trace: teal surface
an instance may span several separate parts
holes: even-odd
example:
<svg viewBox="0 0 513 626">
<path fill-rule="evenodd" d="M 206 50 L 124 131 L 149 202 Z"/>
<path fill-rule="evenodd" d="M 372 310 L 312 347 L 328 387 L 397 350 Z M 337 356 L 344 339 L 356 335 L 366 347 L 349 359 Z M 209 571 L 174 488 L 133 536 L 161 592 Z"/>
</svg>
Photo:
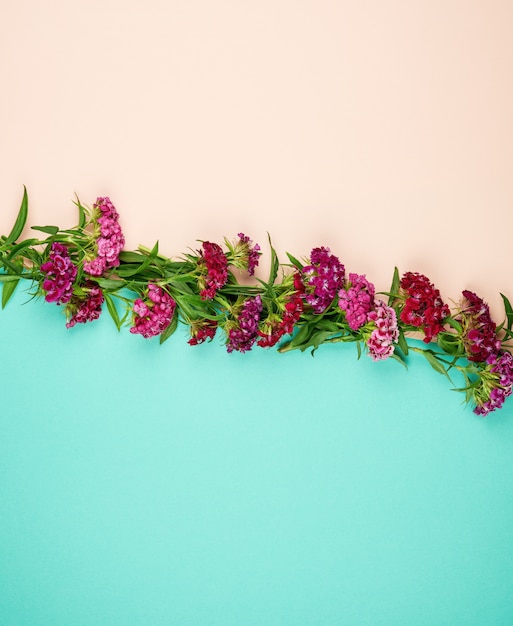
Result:
<svg viewBox="0 0 513 626">
<path fill-rule="evenodd" d="M 190 348 L 181 332 L 163 345 L 123 332 L 119 335 L 107 315 L 95 323 L 66 331 L 61 309 L 18 293 L 0 315 L 0 624 L 4 626 L 317 625 L 466 626 L 513 625 L 513 399 L 501 411 L 480 419 L 460 404 L 461 397 L 420 358 L 412 360 L 409 372 L 394 362 L 374 363 L 365 356 L 358 362 L 353 347 L 323 346 L 315 355 L 264 351 L 230 355 L 217 343 Z"/>
</svg>

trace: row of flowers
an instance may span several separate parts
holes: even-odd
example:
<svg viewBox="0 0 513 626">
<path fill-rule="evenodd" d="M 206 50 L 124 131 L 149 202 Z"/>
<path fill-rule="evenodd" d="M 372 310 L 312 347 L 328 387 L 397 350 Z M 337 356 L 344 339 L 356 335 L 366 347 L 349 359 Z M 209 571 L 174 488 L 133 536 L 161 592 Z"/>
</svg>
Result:
<svg viewBox="0 0 513 626">
<path fill-rule="evenodd" d="M 327 247 L 316 247 L 303 262 L 288 254 L 288 263 L 281 264 L 270 242 L 271 268 L 268 280 L 255 279 L 252 285 L 241 284 L 235 277 L 234 269 L 243 270 L 253 277 L 261 254 L 260 246 L 241 232 L 233 242 L 225 239 L 224 246 L 204 240 L 199 248 L 174 261 L 158 252 L 158 243 L 151 249 L 141 246 L 135 251 L 126 251 L 118 213 L 109 198 L 99 197 L 91 209 L 76 201 L 79 217 L 78 226 L 64 231 L 55 226 L 31 227 L 47 237 L 20 240 L 29 213 L 26 189 L 18 215 L 10 235 L 0 237 L 0 280 L 2 284 L 2 306 L 6 305 L 21 280 L 33 281 L 35 295 L 43 295 L 46 301 L 63 307 L 68 328 L 97 319 L 105 308 L 119 328 L 128 324 L 131 333 L 166 341 L 182 322 L 190 328 L 189 345 L 196 345 L 213 339 L 218 330 L 223 334 L 227 352 L 246 352 L 253 348 L 278 346 L 278 352 L 312 349 L 312 353 L 323 343 L 350 342 L 356 345 L 359 357 L 364 350 L 374 362 L 392 358 L 406 365 L 410 352 L 421 353 L 434 369 L 451 380 L 455 372 L 463 382 L 455 389 L 464 393 L 467 402 L 473 402 L 475 414 L 484 415 L 501 407 L 513 387 L 513 357 L 508 349 L 513 335 L 513 308 L 504 295 L 505 321 L 498 327 L 491 318 L 488 305 L 475 293 L 463 290 L 459 303 L 451 310 L 428 277 L 415 272 L 399 273 L 396 268 L 389 292 L 377 293 L 373 284 L 363 274 L 347 273 L 343 264 Z M 420 332 L 426 347 L 408 340 Z"/>
</svg>

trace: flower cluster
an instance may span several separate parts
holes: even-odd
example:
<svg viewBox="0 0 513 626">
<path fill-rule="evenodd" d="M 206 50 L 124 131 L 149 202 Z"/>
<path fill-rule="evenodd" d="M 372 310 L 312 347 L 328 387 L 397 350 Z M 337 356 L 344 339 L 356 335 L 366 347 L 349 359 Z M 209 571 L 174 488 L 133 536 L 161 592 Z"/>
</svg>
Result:
<svg viewBox="0 0 513 626">
<path fill-rule="evenodd" d="M 227 350 L 230 354 L 234 350 L 241 352 L 245 352 L 250 350 L 256 341 L 258 334 L 258 327 L 261 311 L 262 313 L 262 304 L 260 295 L 253 298 L 249 298 L 244 301 L 235 326 L 229 327 L 228 335 Z"/>
<path fill-rule="evenodd" d="M 190 327 L 191 333 L 191 337 L 188 341 L 189 345 L 198 345 L 208 340 L 212 340 L 216 333 L 218 324 L 216 320 L 212 320 L 205 318 L 206 319 L 197 320 L 191 323 Z"/>
<path fill-rule="evenodd" d="M 284 335 L 293 333 L 295 325 L 299 320 L 303 309 L 303 302 L 302 295 L 304 292 L 304 286 L 302 282 L 300 274 L 296 272 L 293 277 L 295 290 L 287 299 L 284 305 L 284 311 L 282 317 L 278 316 L 274 316 L 267 320 L 262 329 L 258 331 L 259 338 L 256 344 L 260 347 L 271 347 L 277 344 Z"/>
<path fill-rule="evenodd" d="M 64 304 L 70 301 L 73 293 L 73 284 L 78 270 L 70 258 L 68 248 L 64 245 L 58 242 L 53 242 L 49 256 L 49 260 L 40 266 L 40 270 L 45 274 L 42 281 L 42 289 L 46 291 L 45 300 L 48 302 L 54 302 L 58 304 Z"/>
<path fill-rule="evenodd" d="M 160 287 L 154 284 L 150 283 L 147 289 L 147 297 L 145 301 L 139 297 L 134 301 L 133 310 L 133 325 L 129 331 L 134 334 L 140 334 L 146 338 L 150 338 L 159 335 L 165 331 L 171 322 L 176 308 L 176 302 L 169 294 Z"/>
<path fill-rule="evenodd" d="M 339 308 L 345 312 L 347 321 L 352 330 L 356 331 L 360 328 L 367 322 L 369 313 L 373 310 L 374 303 L 375 289 L 373 284 L 368 281 L 364 275 L 360 275 L 353 273 L 349 273 L 349 280 L 344 289 L 339 290 Z"/>
<path fill-rule="evenodd" d="M 463 327 L 463 340 L 466 353 L 469 361 L 478 362 L 484 362 L 498 353 L 501 347 L 501 342 L 496 335 L 496 325 L 490 316 L 489 307 L 481 298 L 471 291 L 465 290 L 463 294 L 465 301 L 461 309 L 461 315 L 459 320 Z"/>
<path fill-rule="evenodd" d="M 478 415 L 485 415 L 494 410 L 501 408 L 506 398 L 512 393 L 513 381 L 513 357 L 511 353 L 503 351 L 496 355 L 489 357 L 487 364 L 486 372 L 482 373 L 480 383 L 474 393 L 474 398 L 477 404 L 473 411 Z"/>
<path fill-rule="evenodd" d="M 330 253 L 330 249 L 326 247 L 320 247 L 312 249 L 310 257 L 310 264 L 303 267 L 302 271 L 307 289 L 305 300 L 312 308 L 315 313 L 322 313 L 331 305 L 340 288 L 343 286 L 345 278 L 345 269 L 343 264 L 341 264 L 338 258 Z"/>
<path fill-rule="evenodd" d="M 242 233 L 238 233 L 239 239 L 235 245 L 232 245 L 229 241 L 225 239 L 225 242 L 229 251 L 229 263 L 239 269 L 246 270 L 250 276 L 254 276 L 255 270 L 259 263 L 259 258 L 261 254 L 259 245 L 257 244 L 252 245 L 252 241 L 249 236 Z"/>
<path fill-rule="evenodd" d="M 450 314 L 449 308 L 441 299 L 439 290 L 434 287 L 427 277 L 418 273 L 408 272 L 401 278 L 400 287 L 406 299 L 399 318 L 407 324 L 421 329 L 425 335 L 423 341 L 428 344 L 442 331 L 444 319 Z"/>
<path fill-rule="evenodd" d="M 202 249 L 198 263 L 201 273 L 198 281 L 200 290 L 200 297 L 204 300 L 210 300 L 214 298 L 217 291 L 225 285 L 228 279 L 228 261 L 226 256 L 221 247 L 215 243 L 206 241 L 202 243 Z"/>
<path fill-rule="evenodd" d="M 373 323 L 375 327 L 367 341 L 367 346 L 369 351 L 369 355 L 374 361 L 383 360 L 391 356 L 394 352 L 394 344 L 398 341 L 399 333 L 396 314 L 394 309 L 386 304 L 381 300 L 377 300 L 374 309 L 368 313 L 368 319 Z"/>
<path fill-rule="evenodd" d="M 114 206 L 108 197 L 99 197 L 93 207 L 93 220 L 95 223 L 95 229 L 93 234 L 94 250 L 93 257 L 88 259 L 84 264 L 84 271 L 92 276 L 101 276 L 107 269 L 119 266 L 119 255 L 125 245 L 125 240 L 118 222 L 119 216 Z"/>
<path fill-rule="evenodd" d="M 66 328 L 70 328 L 79 323 L 84 323 L 98 319 L 101 313 L 104 300 L 104 296 L 100 287 L 90 282 L 86 282 L 81 288 L 85 292 L 85 296 L 74 295 L 66 306 L 66 310 L 69 320 L 66 324 Z"/>
</svg>

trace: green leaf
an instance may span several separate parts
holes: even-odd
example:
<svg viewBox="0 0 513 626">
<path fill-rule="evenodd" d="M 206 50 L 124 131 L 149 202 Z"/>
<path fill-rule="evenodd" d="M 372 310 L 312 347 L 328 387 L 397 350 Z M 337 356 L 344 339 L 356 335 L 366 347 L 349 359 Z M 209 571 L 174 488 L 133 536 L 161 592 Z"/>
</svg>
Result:
<svg viewBox="0 0 513 626">
<path fill-rule="evenodd" d="M 445 319 L 445 323 L 449 324 L 449 325 L 459 333 L 463 332 L 462 331 L 462 327 L 460 323 L 456 320 L 450 316 Z"/>
<path fill-rule="evenodd" d="M 400 348 L 406 357 L 408 354 L 409 350 L 405 335 L 401 330 L 399 333 L 398 344 Z"/>
<path fill-rule="evenodd" d="M 175 314 L 171 322 L 164 332 L 160 335 L 160 344 L 162 344 L 176 331 L 178 324 L 178 315 Z"/>
<path fill-rule="evenodd" d="M 303 264 L 297 259 L 294 256 L 287 252 L 288 253 L 286 253 L 290 261 L 298 270 L 302 270 L 303 268 Z"/>
<path fill-rule="evenodd" d="M 115 304 L 111 295 L 107 293 L 104 293 L 104 296 L 108 311 L 112 318 L 119 332 L 121 328 L 121 321 Z"/>
<path fill-rule="evenodd" d="M 507 297 L 503 294 L 502 293 L 500 294 L 502 298 L 504 303 L 505 311 L 507 322 L 507 326 L 508 330 L 511 330 L 513 326 L 513 308 L 510 302 Z"/>
<path fill-rule="evenodd" d="M 279 268 L 279 260 L 275 250 L 272 245 L 271 238 L 268 233 L 268 239 L 271 252 L 271 262 L 270 273 L 268 283 L 269 286 L 275 285 L 274 284 L 278 274 Z"/>
<path fill-rule="evenodd" d="M 120 289 L 125 285 L 125 281 L 112 279 L 108 279 L 100 277 L 95 279 L 99 286 L 103 289 L 114 291 Z"/>
<path fill-rule="evenodd" d="M 14 225 L 10 233 L 7 237 L 5 241 L 6 244 L 11 244 L 15 242 L 21 234 L 25 226 L 27 220 L 28 212 L 28 197 L 26 188 L 24 185 L 24 191 L 22 200 L 20 208 Z"/>
<path fill-rule="evenodd" d="M 128 251 L 122 251 L 119 256 L 120 261 L 126 263 L 140 263 L 144 261 L 147 257 L 141 253 Z"/>
<path fill-rule="evenodd" d="M 390 294 L 388 300 L 388 305 L 391 306 L 397 295 L 399 291 L 400 282 L 400 278 L 398 268 L 395 266 L 392 282 L 390 289 Z"/>
<path fill-rule="evenodd" d="M 430 350 L 424 350 L 420 349 L 417 351 L 420 351 L 434 370 L 450 379 L 450 377 L 446 369 L 442 363 L 437 359 L 434 353 Z"/>
<path fill-rule="evenodd" d="M 76 194 L 76 198 L 75 205 L 77 206 L 79 213 L 79 219 L 78 228 L 82 230 L 83 230 L 86 225 L 87 220 L 86 217 L 86 211 L 82 204 L 81 204 L 79 199 L 77 195 Z"/>
<path fill-rule="evenodd" d="M 34 230 L 46 233 L 52 235 L 56 235 L 59 231 L 59 227 L 57 226 L 50 225 L 46 226 L 32 226 L 31 229 Z"/>
<path fill-rule="evenodd" d="M 442 332 L 437 335 L 436 341 L 440 348 L 450 355 L 455 355 L 462 356 L 466 353 L 462 342 L 459 337 L 448 332 Z"/>
<path fill-rule="evenodd" d="M 391 357 L 405 367 L 405 369 L 408 369 L 407 363 L 400 353 L 396 351 L 394 351 L 391 356 Z"/>
<path fill-rule="evenodd" d="M 20 279 L 18 277 L 16 280 L 12 280 L 3 284 L 2 289 L 2 309 L 4 308 L 11 297 L 15 291 Z"/>
<path fill-rule="evenodd" d="M 13 246 L 9 253 L 8 258 L 12 260 L 16 257 L 17 253 L 26 248 L 29 248 L 38 243 L 38 239 L 32 238 L 23 241 Z"/>
</svg>

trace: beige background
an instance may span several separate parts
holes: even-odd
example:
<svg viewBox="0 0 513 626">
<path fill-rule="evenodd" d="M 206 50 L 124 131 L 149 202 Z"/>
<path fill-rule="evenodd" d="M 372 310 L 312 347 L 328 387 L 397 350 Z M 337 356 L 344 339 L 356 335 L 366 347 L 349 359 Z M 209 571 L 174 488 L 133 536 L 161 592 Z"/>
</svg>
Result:
<svg viewBox="0 0 513 626">
<path fill-rule="evenodd" d="M 72 202 L 75 191 L 86 204 L 100 195 L 110 195 L 121 214 L 128 247 L 160 241 L 162 251 L 175 257 L 201 239 L 219 240 L 243 230 L 265 248 L 267 230 L 284 260 L 284 250 L 303 257 L 316 245 L 329 245 L 351 271 L 365 273 L 381 289 L 388 288 L 394 267 L 426 273 L 440 288 L 445 299 L 458 299 L 461 289 L 472 288 L 489 301 L 496 317 L 502 319 L 499 290 L 513 298 L 512 260 L 513 210 L 513 4 L 512 0 L 364 1 L 214 0 L 141 2 L 114 0 L 0 0 L 1 99 L 0 104 L 0 231 L 6 234 L 15 216 L 25 183 L 30 193 L 31 224 L 52 223 L 72 227 L 76 218 Z"/>
</svg>

